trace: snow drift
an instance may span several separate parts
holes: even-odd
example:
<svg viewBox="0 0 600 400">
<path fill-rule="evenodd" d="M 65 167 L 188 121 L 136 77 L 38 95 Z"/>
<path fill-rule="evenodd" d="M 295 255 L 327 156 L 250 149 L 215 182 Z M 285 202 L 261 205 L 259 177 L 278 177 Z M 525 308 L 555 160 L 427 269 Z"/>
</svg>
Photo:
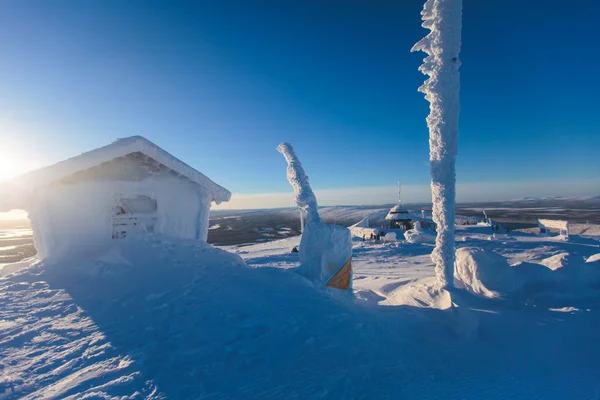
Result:
<svg viewBox="0 0 600 400">
<path fill-rule="evenodd" d="M 518 287 L 518 281 L 515 273 L 508 264 L 505 258 L 491 251 L 486 251 L 479 248 L 469 247 L 461 248 L 456 251 L 455 280 L 456 287 L 462 287 L 475 294 L 493 298 L 498 297 L 502 294 L 511 293 L 516 291 Z"/>
<path fill-rule="evenodd" d="M 397 232 L 389 232 L 385 234 L 384 239 L 385 242 L 394 242 L 399 240 Z"/>
<path fill-rule="evenodd" d="M 436 243 L 436 233 L 432 231 L 422 230 L 424 229 L 414 228 L 416 229 L 411 229 L 405 232 L 404 233 L 404 237 L 407 242 L 412 243 Z M 416 227 L 420 224 L 415 224 Z"/>
<path fill-rule="evenodd" d="M 474 294 L 492 298 L 503 297 L 519 300 L 530 299 L 549 301 L 564 299 L 582 299 L 600 295 L 600 260 L 593 260 L 589 261 L 573 257 L 566 253 L 560 253 L 542 260 L 538 263 L 520 261 L 511 266 L 504 257 L 491 250 L 472 247 L 466 247 L 456 250 L 455 281 L 456 287 L 463 288 Z"/>
<path fill-rule="evenodd" d="M 598 253 L 591 256 L 586 259 L 586 263 L 599 262 L 600 260 L 600 253 Z"/>
</svg>

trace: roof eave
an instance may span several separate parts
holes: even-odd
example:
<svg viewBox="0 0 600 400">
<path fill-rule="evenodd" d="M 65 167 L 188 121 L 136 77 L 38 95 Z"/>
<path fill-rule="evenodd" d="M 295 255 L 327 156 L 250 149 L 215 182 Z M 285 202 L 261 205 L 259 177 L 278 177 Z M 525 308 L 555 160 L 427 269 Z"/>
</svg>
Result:
<svg viewBox="0 0 600 400">
<path fill-rule="evenodd" d="M 213 200 L 218 204 L 229 201 L 231 197 L 231 192 L 219 185 L 203 174 L 148 140 L 140 136 L 133 136 L 128 138 L 118 139 L 112 143 L 46 167 L 27 173 L 4 184 L 10 186 L 12 190 L 19 192 L 30 194 L 37 188 L 60 180 L 74 173 L 88 169 L 122 156 L 136 152 L 140 152 L 152 158 L 204 188 L 211 194 Z M 4 208 L 1 201 L 0 208 Z"/>
</svg>

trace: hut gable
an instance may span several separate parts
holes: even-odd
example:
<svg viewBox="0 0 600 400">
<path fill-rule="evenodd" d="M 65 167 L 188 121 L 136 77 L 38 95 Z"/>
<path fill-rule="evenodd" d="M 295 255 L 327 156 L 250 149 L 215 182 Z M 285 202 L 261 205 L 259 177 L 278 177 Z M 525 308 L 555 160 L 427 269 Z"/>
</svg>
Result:
<svg viewBox="0 0 600 400">
<path fill-rule="evenodd" d="M 87 179 L 117 179 L 137 180 L 153 173 L 169 173 L 186 179 L 202 187 L 210 194 L 211 200 L 218 204 L 229 201 L 232 193 L 217 184 L 201 173 L 141 136 L 133 136 L 127 138 L 119 139 L 109 145 L 93 150 L 44 168 L 23 175 L 3 184 L 0 191 L 4 200 L 0 200 L 0 211 L 9 211 L 13 209 L 27 209 L 29 204 L 28 199 L 37 188 L 57 182 L 63 182 Z"/>
<path fill-rule="evenodd" d="M 60 183 L 74 183 L 86 181 L 120 180 L 135 181 L 140 181 L 151 176 L 162 175 L 169 175 L 191 182 L 187 177 L 179 173 L 150 157 L 140 152 L 134 152 L 126 155 L 84 170 L 76 172 L 59 180 Z"/>
</svg>

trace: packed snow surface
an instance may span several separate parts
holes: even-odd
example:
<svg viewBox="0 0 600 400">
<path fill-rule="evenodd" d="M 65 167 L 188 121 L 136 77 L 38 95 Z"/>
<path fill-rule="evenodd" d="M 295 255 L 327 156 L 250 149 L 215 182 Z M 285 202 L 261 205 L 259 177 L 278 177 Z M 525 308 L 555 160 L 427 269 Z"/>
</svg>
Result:
<svg viewBox="0 0 600 400">
<path fill-rule="evenodd" d="M 518 232 L 499 234 L 490 240 L 489 227 L 457 226 L 458 261 L 464 251 L 482 285 L 504 295 L 492 298 L 458 289 L 448 292 L 434 289 L 435 268 L 430 256 L 434 245 L 425 243 L 357 241 L 353 242 L 354 300 L 332 298 L 318 286 L 293 271 L 299 264 L 298 254 L 289 251 L 300 242 L 299 236 L 248 246 L 217 249 L 198 241 L 174 240 L 158 236 L 115 241 L 113 248 L 92 257 L 64 259 L 60 262 L 25 262 L 0 281 L 0 399 L 78 399 L 83 398 L 168 399 L 371 399 L 417 398 L 422 399 L 595 399 L 600 391 L 600 347 L 596 336 L 600 328 L 600 286 L 597 279 L 599 244 L 594 238 L 573 235 L 569 242 Z M 518 277 L 518 297 L 507 293 L 503 278 L 498 285 L 481 274 L 496 268 L 522 268 L 527 278 Z M 499 265 L 483 265 L 488 259 Z"/>
</svg>

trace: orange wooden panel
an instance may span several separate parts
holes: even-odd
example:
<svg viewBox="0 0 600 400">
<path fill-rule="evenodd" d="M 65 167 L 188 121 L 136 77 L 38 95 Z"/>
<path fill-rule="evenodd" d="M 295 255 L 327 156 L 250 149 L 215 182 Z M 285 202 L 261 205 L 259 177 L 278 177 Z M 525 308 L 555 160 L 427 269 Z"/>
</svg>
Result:
<svg viewBox="0 0 600 400">
<path fill-rule="evenodd" d="M 343 290 L 347 290 L 349 286 L 350 281 L 351 269 L 351 263 L 352 257 L 350 257 L 346 263 L 334 274 L 326 284 L 326 286 L 336 288 Z"/>
</svg>

